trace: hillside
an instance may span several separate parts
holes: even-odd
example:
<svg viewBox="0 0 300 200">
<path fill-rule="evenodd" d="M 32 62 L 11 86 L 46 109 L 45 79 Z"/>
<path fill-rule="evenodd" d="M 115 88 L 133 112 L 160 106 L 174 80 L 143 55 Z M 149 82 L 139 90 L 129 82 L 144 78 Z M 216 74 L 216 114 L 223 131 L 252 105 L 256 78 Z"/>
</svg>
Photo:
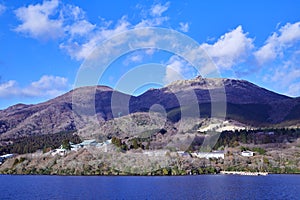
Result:
<svg viewBox="0 0 300 200">
<path fill-rule="evenodd" d="M 105 124 L 108 130 L 112 130 L 109 124 L 113 124 L 115 118 L 130 116 L 129 114 L 135 114 L 136 117 L 148 115 L 149 111 L 168 115 L 168 121 L 161 124 L 159 128 L 166 126 L 168 129 L 180 121 L 182 112 L 187 113 L 188 117 L 197 119 L 211 117 L 211 109 L 212 103 L 226 106 L 226 118 L 235 120 L 248 125 L 257 126 L 294 126 L 300 123 L 300 99 L 289 97 L 272 92 L 246 81 L 241 80 L 225 79 L 218 78 L 211 79 L 198 77 L 190 80 L 183 80 L 174 82 L 161 89 L 152 89 L 137 97 L 132 96 L 116 91 L 111 88 L 104 86 L 84 87 L 75 89 L 63 95 L 43 103 L 32 105 L 17 104 L 4 110 L 0 111 L 0 139 L 13 138 L 30 135 L 35 135 L 56 133 L 61 131 L 84 130 L 88 130 L 91 124 Z M 152 119 L 144 121 L 146 125 L 150 124 Z M 195 111 L 195 108 L 199 108 L 200 114 Z M 84 135 L 83 131 L 78 131 Z M 155 119 L 158 117 L 153 115 Z M 198 124 L 200 120 L 196 120 Z"/>
</svg>

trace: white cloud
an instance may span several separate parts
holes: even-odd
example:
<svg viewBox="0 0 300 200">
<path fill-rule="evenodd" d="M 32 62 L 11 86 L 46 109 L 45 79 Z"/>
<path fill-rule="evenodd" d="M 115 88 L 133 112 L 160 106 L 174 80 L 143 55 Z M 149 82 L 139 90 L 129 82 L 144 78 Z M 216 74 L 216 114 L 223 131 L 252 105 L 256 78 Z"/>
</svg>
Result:
<svg viewBox="0 0 300 200">
<path fill-rule="evenodd" d="M 184 66 L 184 64 L 179 60 L 177 56 L 172 56 L 168 62 L 167 66 L 166 67 L 166 74 L 164 78 L 164 83 L 167 84 L 171 83 L 172 82 L 177 80 L 181 80 L 182 79 L 182 75 L 181 75 L 183 70 L 182 69 Z"/>
<path fill-rule="evenodd" d="M 0 15 L 2 15 L 6 10 L 6 6 L 5 6 L 2 4 L 0 4 Z"/>
<path fill-rule="evenodd" d="M 253 45 L 253 39 L 247 37 L 247 33 L 243 32 L 242 26 L 238 26 L 237 28 L 225 34 L 219 38 L 217 42 L 213 44 L 209 44 L 205 43 L 201 45 L 202 48 L 207 51 L 208 54 L 220 69 L 229 69 L 238 64 L 246 60 L 248 55 L 248 54 L 254 46 Z"/>
<path fill-rule="evenodd" d="M 130 25 L 131 24 L 127 21 L 126 16 L 123 16 L 112 29 L 109 27 L 110 23 L 109 22 L 108 26 L 102 27 L 95 27 L 93 33 L 90 34 L 87 38 L 83 38 L 84 42 L 79 43 L 77 40 L 79 38 L 72 38 L 65 42 L 61 44 L 60 43 L 60 48 L 66 50 L 71 57 L 80 60 L 87 58 L 93 51 L 97 46 L 99 43 L 112 36 L 125 31 L 129 29 Z"/>
<path fill-rule="evenodd" d="M 281 34 L 280 35 L 278 38 L 279 42 L 286 47 L 292 45 L 296 42 L 300 40 L 300 22 L 299 22 L 292 24 L 288 23 L 279 30 Z"/>
<path fill-rule="evenodd" d="M 133 26 L 136 28 L 148 27 L 155 26 L 159 26 L 163 24 L 165 22 L 169 20 L 169 17 L 163 16 L 162 16 L 164 12 L 168 10 L 169 8 L 170 3 L 168 2 L 163 5 L 162 4 L 158 4 L 152 5 L 152 7 L 148 10 L 146 10 L 141 7 L 138 8 L 141 9 L 141 21 L 135 25 Z"/>
<path fill-rule="evenodd" d="M 279 83 L 280 81 L 280 85 L 283 87 L 286 87 L 296 80 L 296 79 L 300 78 L 300 69 L 298 69 L 293 66 L 290 65 L 293 63 L 289 62 L 284 66 L 282 67 L 275 68 L 273 73 L 272 74 L 269 78 L 270 81 Z"/>
<path fill-rule="evenodd" d="M 165 22 L 169 20 L 169 18 L 161 15 L 162 13 L 158 14 L 153 17 L 148 17 L 135 24 L 131 24 L 126 16 L 122 16 L 113 27 L 113 22 L 102 19 L 102 26 L 96 25 L 91 25 L 90 22 L 87 26 L 90 32 L 89 35 L 83 34 L 81 39 L 74 37 L 60 44 L 60 48 L 68 52 L 71 57 L 77 60 L 81 60 L 87 58 L 91 54 L 98 44 L 107 39 L 113 36 L 128 30 L 132 28 L 138 28 L 158 26 L 162 25 Z M 163 6 L 167 9 L 168 3 Z M 153 12 L 153 8 L 149 11 Z M 154 8 L 157 9 L 159 8 Z"/>
<path fill-rule="evenodd" d="M 129 61 L 134 62 L 141 62 L 143 60 L 143 56 L 140 54 L 137 54 L 133 55 L 129 57 L 128 56 Z"/>
<path fill-rule="evenodd" d="M 57 9 L 59 5 L 59 0 L 54 0 L 50 1 L 44 1 L 42 4 L 30 5 L 27 7 L 21 7 L 14 11 L 17 17 L 22 23 L 14 29 L 19 32 L 34 38 L 46 40 L 51 39 L 55 39 L 60 37 L 64 35 L 63 24 L 63 20 L 56 16 L 59 14 Z"/>
<path fill-rule="evenodd" d="M 162 4 L 156 4 L 147 10 L 146 14 L 140 21 L 135 24 L 131 24 L 127 18 L 127 16 L 124 16 L 115 23 L 107 20 L 101 19 L 101 22 L 97 24 L 91 22 L 87 20 L 85 12 L 80 7 L 64 3 L 58 0 L 52 0 L 48 1 L 44 1 L 40 4 L 33 4 L 19 8 L 15 12 L 16 16 L 21 22 L 14 30 L 32 38 L 45 40 L 54 39 L 60 39 L 60 43 L 59 48 L 65 51 L 73 58 L 77 60 L 82 60 L 88 57 L 93 51 L 99 43 L 117 34 L 128 30 L 132 28 L 138 28 L 152 26 L 159 26 L 169 20 L 167 16 L 162 16 L 165 11 L 169 8 L 169 2 Z"/>
<path fill-rule="evenodd" d="M 128 57 L 127 55 L 124 61 L 123 62 L 124 65 L 129 65 L 131 63 L 138 63 L 142 62 L 145 58 L 150 57 L 155 53 L 155 49 L 153 48 L 146 48 L 148 49 L 143 49 L 134 51 L 133 53 L 129 53 Z"/>
<path fill-rule="evenodd" d="M 268 62 L 273 61 L 279 56 L 281 56 L 282 57 L 285 52 L 286 49 L 292 47 L 298 42 L 300 41 L 300 22 L 293 23 L 295 24 L 288 23 L 280 28 L 278 32 L 279 33 L 273 33 L 267 40 L 264 46 L 263 46 L 257 51 L 254 54 L 259 64 L 262 65 Z"/>
<path fill-rule="evenodd" d="M 176 55 L 174 55 L 170 57 L 166 64 L 166 68 L 165 75 L 163 81 L 166 84 L 168 84 L 174 81 L 188 78 L 192 78 L 196 76 L 197 74 L 196 70 L 185 60 Z"/>
<path fill-rule="evenodd" d="M 166 11 L 167 11 L 170 5 L 170 2 L 168 2 L 163 5 L 159 3 L 160 4 L 157 4 L 153 5 L 150 11 L 151 11 L 151 15 L 155 17 L 159 17 Z"/>
<path fill-rule="evenodd" d="M 17 82 L 13 80 L 9 80 L 11 81 L 5 82 L 0 84 L 0 97 L 14 96 L 17 92 Z"/>
<path fill-rule="evenodd" d="M 293 84 L 289 85 L 288 89 L 288 93 L 287 94 L 291 96 L 298 97 L 299 97 L 300 93 L 300 82 L 295 82 L 297 83 L 291 83 Z"/>
<path fill-rule="evenodd" d="M 273 60 L 277 57 L 277 53 L 275 51 L 275 44 L 271 42 L 270 42 L 268 43 L 267 43 L 258 50 L 259 51 L 254 52 L 254 55 L 259 65 L 261 65 L 271 60 Z"/>
<path fill-rule="evenodd" d="M 139 23 L 135 25 L 135 28 L 150 27 L 163 25 L 162 24 L 165 22 L 169 20 L 169 18 L 167 17 L 158 17 L 154 18 L 142 19 L 140 23 L 139 21 Z"/>
<path fill-rule="evenodd" d="M 89 22 L 85 20 L 80 20 L 71 25 L 66 27 L 66 31 L 67 29 L 71 36 L 71 37 L 75 37 L 76 35 L 80 36 L 84 36 L 84 35 L 88 34 L 96 28 L 96 25 L 92 24 Z"/>
<path fill-rule="evenodd" d="M 62 9 L 61 7 L 60 11 L 62 15 L 65 19 L 65 20 L 69 20 L 73 21 L 74 19 L 74 21 L 81 20 L 85 18 L 85 13 L 80 7 L 68 4 L 63 4 Z"/>
<path fill-rule="evenodd" d="M 0 84 L 0 97 L 8 98 L 17 97 L 38 97 L 40 98 L 45 97 L 50 98 L 55 97 L 67 91 L 70 87 L 66 78 L 57 76 L 50 76 L 46 75 L 41 77 L 38 81 L 33 82 L 29 85 L 25 87 L 19 87 L 19 86 L 17 82 L 13 80 Z"/>
<path fill-rule="evenodd" d="M 299 69 L 300 61 L 300 51 L 297 51 L 292 53 L 292 55 L 287 57 L 286 60 L 288 61 L 282 61 L 276 64 L 273 64 L 271 68 L 268 69 L 267 74 L 266 72 L 264 73 L 268 75 L 264 75 L 263 81 L 267 83 L 271 83 L 272 87 L 276 90 L 280 91 L 284 94 L 291 96 L 300 96 L 299 84 L 300 82 L 300 67 Z"/>
<path fill-rule="evenodd" d="M 145 50 L 146 55 L 150 55 L 150 56 L 154 54 L 156 51 L 154 48 L 149 48 Z"/>
<path fill-rule="evenodd" d="M 139 52 L 135 52 L 128 55 L 123 62 L 124 65 L 129 65 L 131 63 L 138 63 L 142 61 L 143 61 L 144 55 L 145 55 L 144 52 L 143 52 L 137 51 Z"/>
<path fill-rule="evenodd" d="M 189 23 L 180 22 L 180 24 L 179 22 L 180 28 L 179 29 L 183 32 L 188 32 L 189 30 Z"/>
<path fill-rule="evenodd" d="M 67 79 L 63 77 L 55 76 L 53 76 L 45 75 L 41 77 L 40 80 L 31 83 L 30 87 L 36 89 L 40 90 L 52 88 L 59 89 L 64 89 L 67 85 Z"/>
<path fill-rule="evenodd" d="M 264 45 L 255 52 L 254 53 L 258 66 L 262 67 L 263 79 L 264 82 L 272 84 L 272 88 L 277 91 L 281 91 L 281 93 L 291 96 L 300 96 L 300 88 L 299 84 L 300 80 L 300 68 L 299 70 L 300 62 L 299 63 L 300 55 L 299 47 L 300 43 L 300 21 L 295 23 L 288 23 L 280 27 L 280 24 L 276 26 L 277 31 L 271 34 L 266 41 Z M 267 65 L 265 64 L 269 64 L 270 68 L 263 68 L 262 66 Z M 266 76 L 266 69 L 268 70 Z"/>
</svg>

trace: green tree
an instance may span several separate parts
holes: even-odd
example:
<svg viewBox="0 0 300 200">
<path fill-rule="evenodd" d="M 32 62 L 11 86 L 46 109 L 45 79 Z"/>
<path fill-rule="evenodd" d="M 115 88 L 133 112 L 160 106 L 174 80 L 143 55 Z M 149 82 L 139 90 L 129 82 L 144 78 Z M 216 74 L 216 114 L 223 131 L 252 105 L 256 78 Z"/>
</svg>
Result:
<svg viewBox="0 0 300 200">
<path fill-rule="evenodd" d="M 65 139 L 66 140 L 63 140 L 62 144 L 62 148 L 67 150 L 71 150 L 71 146 L 69 140 Z"/>
<path fill-rule="evenodd" d="M 136 138 L 134 139 L 133 140 L 133 147 L 134 149 L 138 149 L 139 147 L 138 143 Z"/>
</svg>

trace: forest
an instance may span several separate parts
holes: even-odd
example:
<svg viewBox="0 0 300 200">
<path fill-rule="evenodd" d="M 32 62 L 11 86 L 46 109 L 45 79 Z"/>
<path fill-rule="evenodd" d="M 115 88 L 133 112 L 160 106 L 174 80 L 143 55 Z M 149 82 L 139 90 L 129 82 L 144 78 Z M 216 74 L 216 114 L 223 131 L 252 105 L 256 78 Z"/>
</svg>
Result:
<svg viewBox="0 0 300 200">
<path fill-rule="evenodd" d="M 10 144 L 4 146 L 0 146 L 0 155 L 6 154 L 8 153 L 21 154 L 32 153 L 42 148 L 44 152 L 53 149 L 60 147 L 63 143 L 70 142 L 76 144 L 81 142 L 81 140 L 77 134 L 76 135 L 73 131 L 71 132 L 61 132 L 53 134 L 49 134 L 34 136 L 30 136 L 16 139 L 12 139 L 10 140 Z"/>
</svg>

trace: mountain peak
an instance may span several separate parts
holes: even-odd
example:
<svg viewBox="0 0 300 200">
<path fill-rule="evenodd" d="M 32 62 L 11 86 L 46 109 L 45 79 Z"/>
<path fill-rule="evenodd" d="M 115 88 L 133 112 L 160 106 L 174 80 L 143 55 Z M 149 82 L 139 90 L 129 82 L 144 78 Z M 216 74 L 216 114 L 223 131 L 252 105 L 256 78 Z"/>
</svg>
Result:
<svg viewBox="0 0 300 200">
<path fill-rule="evenodd" d="M 97 85 L 95 86 L 88 86 L 78 87 L 72 90 L 74 92 L 79 92 L 79 91 L 81 92 L 86 91 L 84 92 L 88 91 L 90 92 L 91 91 L 97 90 L 98 91 L 113 91 L 113 89 L 111 87 L 102 85 Z"/>
<path fill-rule="evenodd" d="M 82 119 L 88 120 L 96 114 L 99 119 L 104 120 L 114 120 L 113 110 L 112 106 L 126 114 L 128 105 L 130 107 L 129 114 L 139 112 L 148 112 L 152 106 L 157 104 L 162 106 L 169 114 L 173 121 L 180 120 L 180 111 L 182 106 L 182 102 L 188 102 L 184 105 L 187 109 L 192 99 L 195 95 L 203 113 L 198 117 L 209 116 L 209 111 L 211 102 L 222 102 L 226 101 L 228 107 L 227 111 L 229 116 L 239 119 L 248 119 L 251 115 L 250 119 L 258 123 L 274 123 L 283 122 L 288 115 L 288 119 L 298 120 L 298 114 L 300 107 L 300 103 L 299 99 L 295 99 L 272 92 L 247 81 L 223 78 L 205 78 L 198 76 L 193 79 L 176 81 L 160 89 L 152 89 L 137 97 L 134 97 L 114 90 L 107 86 L 87 86 L 74 89 L 65 94 L 43 103 L 32 105 L 17 104 L 4 110 L 0 111 L 0 138 L 25 136 L 31 134 L 38 134 L 53 133 L 61 131 L 78 129 L 75 125 L 75 119 L 80 119 L 79 128 L 85 126 L 85 122 Z M 226 98 L 216 99 L 211 99 L 211 91 L 216 92 L 225 92 Z M 119 101 L 112 105 L 112 92 L 116 92 Z M 82 116 L 73 110 L 74 104 L 79 111 L 84 111 Z M 289 114 L 292 109 L 293 113 Z M 182 99 L 180 103 L 178 99 Z M 125 102 L 129 101 L 129 105 Z"/>
<path fill-rule="evenodd" d="M 202 76 L 198 76 L 193 79 L 183 80 L 178 80 L 173 82 L 166 86 L 166 88 L 168 88 L 172 90 L 172 91 L 176 91 L 183 90 L 187 88 L 192 89 L 203 89 L 207 90 L 224 87 L 225 84 L 227 80 L 231 80 L 230 79 L 220 78 L 203 78 Z"/>
</svg>

